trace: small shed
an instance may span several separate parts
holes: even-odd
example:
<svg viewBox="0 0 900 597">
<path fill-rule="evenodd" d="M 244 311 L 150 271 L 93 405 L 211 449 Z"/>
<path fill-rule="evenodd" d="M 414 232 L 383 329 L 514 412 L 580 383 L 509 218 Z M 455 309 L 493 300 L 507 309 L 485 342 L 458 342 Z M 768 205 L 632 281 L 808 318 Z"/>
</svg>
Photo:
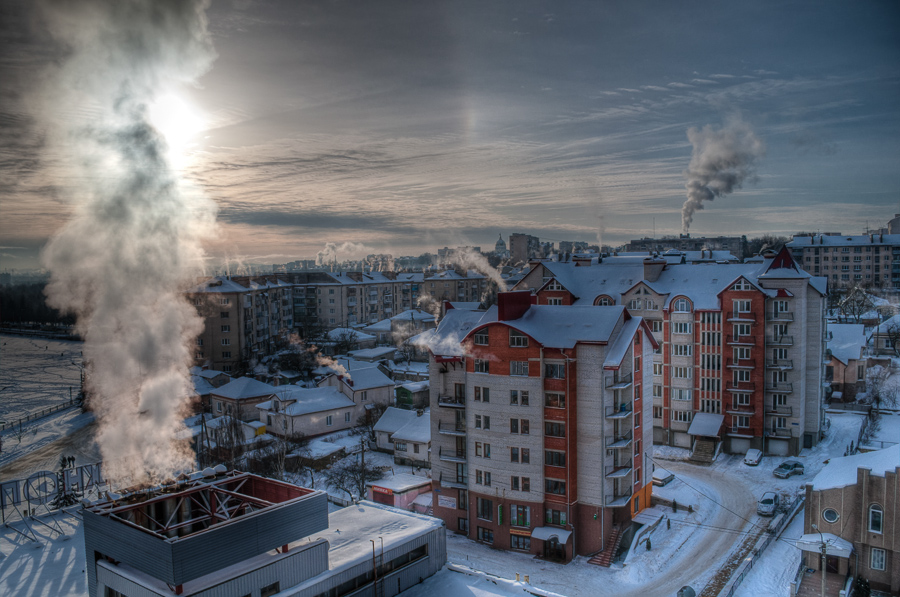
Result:
<svg viewBox="0 0 900 597">
<path fill-rule="evenodd" d="M 413 510 L 413 503 L 420 494 L 431 492 L 431 478 L 402 473 L 393 475 L 381 480 L 367 483 L 367 499 L 378 503 L 396 507 L 405 510 Z"/>
</svg>

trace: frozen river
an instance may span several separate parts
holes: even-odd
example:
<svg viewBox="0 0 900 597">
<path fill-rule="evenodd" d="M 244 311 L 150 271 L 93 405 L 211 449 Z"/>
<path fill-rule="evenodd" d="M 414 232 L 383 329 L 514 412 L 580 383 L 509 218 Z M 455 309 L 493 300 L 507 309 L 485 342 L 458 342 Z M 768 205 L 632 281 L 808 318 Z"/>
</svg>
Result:
<svg viewBox="0 0 900 597">
<path fill-rule="evenodd" d="M 0 420 L 17 418 L 39 409 L 58 404 L 69 399 L 70 395 L 76 396 L 80 387 L 82 342 L 77 342 L 7 335 L 0 335 Z"/>
</svg>

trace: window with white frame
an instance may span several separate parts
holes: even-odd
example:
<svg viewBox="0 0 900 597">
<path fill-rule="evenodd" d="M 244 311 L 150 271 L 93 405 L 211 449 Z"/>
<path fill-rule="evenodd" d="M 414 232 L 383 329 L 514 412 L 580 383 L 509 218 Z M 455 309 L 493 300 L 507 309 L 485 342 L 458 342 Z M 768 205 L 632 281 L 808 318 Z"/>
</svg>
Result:
<svg viewBox="0 0 900 597">
<path fill-rule="evenodd" d="M 690 422 L 692 419 L 692 411 L 678 411 L 672 410 L 672 422 Z"/>
<path fill-rule="evenodd" d="M 645 302 L 645 308 L 648 310 L 654 311 L 659 310 L 659 308 L 658 304 L 653 301 L 649 300 L 648 298 Z"/>
<path fill-rule="evenodd" d="M 565 367 L 564 363 L 545 363 L 544 374 L 546 378 L 563 379 L 565 378 Z"/>
<path fill-rule="evenodd" d="M 490 402 L 490 390 L 488 387 L 474 386 L 474 400 L 480 402 Z"/>
<path fill-rule="evenodd" d="M 701 344 L 705 346 L 721 346 L 721 332 L 701 332 Z"/>
<path fill-rule="evenodd" d="M 230 331 L 230 325 L 222 325 L 221 328 L 221 332 L 224 333 L 229 333 Z"/>
<path fill-rule="evenodd" d="M 489 335 L 487 329 L 483 329 L 476 332 L 473 336 L 473 341 L 475 345 L 488 345 L 489 341 Z"/>
<path fill-rule="evenodd" d="M 739 408 L 740 407 L 745 407 L 750 405 L 751 394 L 747 393 L 734 393 L 733 396 L 734 405 Z"/>
<path fill-rule="evenodd" d="M 663 393 L 663 389 L 662 385 L 658 384 L 654 384 L 652 389 L 652 393 L 653 397 L 662 397 Z"/>
<path fill-rule="evenodd" d="M 478 359 L 476 358 L 473 365 L 475 373 L 489 373 L 489 361 L 484 359 Z"/>
<path fill-rule="evenodd" d="M 745 291 L 753 289 L 752 285 L 744 279 L 741 279 L 732 286 L 730 290 L 737 291 Z"/>
<path fill-rule="evenodd" d="M 663 320 L 653 319 L 655 320 L 649 320 L 652 332 L 663 332 Z"/>
<path fill-rule="evenodd" d="M 332 415 L 328 415 L 326 418 L 326 426 L 333 426 L 333 417 Z"/>
<path fill-rule="evenodd" d="M 515 376 L 528 376 L 528 361 L 510 361 L 510 375 Z"/>
<path fill-rule="evenodd" d="M 673 312 L 690 312 L 690 302 L 685 298 L 679 298 L 674 301 L 673 306 Z"/>
<path fill-rule="evenodd" d="M 528 336 L 516 330 L 510 329 L 509 332 L 509 347 L 528 347 Z"/>
<path fill-rule="evenodd" d="M 692 399 L 692 390 L 679 388 L 674 388 L 672 391 L 672 400 L 688 401 Z"/>
<path fill-rule="evenodd" d="M 221 340 L 221 345 L 225 346 L 230 345 L 230 339 L 226 338 L 222 339 Z"/>
<path fill-rule="evenodd" d="M 733 300 L 733 309 L 734 313 L 749 313 L 751 310 L 751 300 L 740 299 L 742 300 Z"/>
<path fill-rule="evenodd" d="M 672 344 L 672 356 L 692 356 L 692 345 L 688 344 Z"/>
<path fill-rule="evenodd" d="M 882 571 L 885 570 L 886 562 L 886 553 L 884 549 L 876 548 L 872 548 L 870 554 L 870 569 Z"/>
<path fill-rule="evenodd" d="M 733 415 L 732 422 L 732 427 L 736 429 L 749 428 L 749 417 L 742 415 Z"/>
<path fill-rule="evenodd" d="M 868 531 L 875 533 L 883 533 L 883 511 L 882 507 L 876 504 L 872 504 L 869 508 L 868 517 Z"/>
<path fill-rule="evenodd" d="M 751 334 L 751 324 L 733 324 L 733 336 L 737 337 L 750 336 Z"/>
<path fill-rule="evenodd" d="M 751 358 L 751 347 L 734 347 L 734 358 L 736 361 L 747 360 Z"/>
<path fill-rule="evenodd" d="M 610 297 L 606 296 L 601 296 L 594 302 L 598 306 L 610 306 L 615 305 L 613 301 Z"/>
<path fill-rule="evenodd" d="M 344 420 L 346 422 L 350 422 L 351 418 L 351 414 L 349 411 L 345 413 Z"/>
<path fill-rule="evenodd" d="M 642 300 L 638 298 L 634 299 L 632 299 L 628 304 L 628 308 L 632 310 L 641 310 L 642 308 Z"/>
<path fill-rule="evenodd" d="M 653 363 L 653 375 L 662 375 L 663 373 L 663 363 Z"/>
<path fill-rule="evenodd" d="M 673 377 L 674 378 L 689 379 L 691 376 L 691 367 L 672 367 Z"/>
<path fill-rule="evenodd" d="M 563 286 L 560 284 L 555 280 L 552 280 L 548 285 L 546 289 L 552 291 L 560 291 L 564 290 Z"/>
<path fill-rule="evenodd" d="M 673 322 L 672 326 L 673 326 L 672 332 L 675 334 L 692 334 L 692 322 Z"/>
</svg>

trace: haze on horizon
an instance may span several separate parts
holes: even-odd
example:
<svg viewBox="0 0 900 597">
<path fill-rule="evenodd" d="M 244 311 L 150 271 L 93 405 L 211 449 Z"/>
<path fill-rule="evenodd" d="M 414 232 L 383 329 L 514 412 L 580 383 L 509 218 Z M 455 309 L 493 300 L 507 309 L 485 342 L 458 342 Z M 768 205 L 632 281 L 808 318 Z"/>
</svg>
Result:
<svg viewBox="0 0 900 597">
<path fill-rule="evenodd" d="M 208 247 L 211 256 L 268 264 L 313 257 L 328 242 L 362 242 L 368 252 L 414 254 L 457 243 L 491 247 L 500 233 L 525 232 L 547 239 L 596 240 L 603 215 L 603 242 L 615 244 L 643 236 L 679 233 L 692 146 L 686 131 L 740 120 L 765 144 L 765 154 L 754 163 L 753 176 L 732 194 L 707 203 L 693 215 L 691 234 L 786 234 L 814 230 L 854 233 L 884 224 L 900 207 L 900 7 L 894 2 L 696 2 L 691 4 L 612 2 L 313 2 L 234 0 L 211 3 L 208 24 L 219 57 L 197 87 L 181 90 L 190 123 L 200 127 L 188 140 L 187 174 L 219 205 L 217 241 Z M 37 118 L 44 86 L 65 50 L 52 42 L 26 0 L 1 0 L 0 12 L 0 269 L 37 267 L 39 250 L 69 217 L 69 184 Z M 53 117 L 63 119 L 94 108 L 73 104 Z"/>
</svg>

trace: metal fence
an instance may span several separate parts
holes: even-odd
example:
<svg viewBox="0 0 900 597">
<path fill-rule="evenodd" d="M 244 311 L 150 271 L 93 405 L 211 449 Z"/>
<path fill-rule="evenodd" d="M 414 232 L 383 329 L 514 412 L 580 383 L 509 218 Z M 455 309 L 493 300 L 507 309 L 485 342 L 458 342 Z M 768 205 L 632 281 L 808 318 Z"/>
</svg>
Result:
<svg viewBox="0 0 900 597">
<path fill-rule="evenodd" d="M 35 411 L 23 417 L 20 417 L 14 420 L 8 420 L 0 421 L 0 432 L 18 427 L 20 430 L 23 424 L 32 421 L 45 417 L 62 410 L 74 407 L 80 405 L 77 398 L 72 398 L 53 406 L 43 408 Z"/>
<path fill-rule="evenodd" d="M 735 571 L 723 590 L 719 593 L 719 597 L 733 597 L 735 591 L 740 585 L 768 546 L 777 539 L 790 522 L 803 506 L 805 501 L 805 496 L 798 496 L 788 507 L 786 512 L 780 520 L 778 520 L 774 528 L 769 528 L 759 540 L 740 566 Z"/>
</svg>

